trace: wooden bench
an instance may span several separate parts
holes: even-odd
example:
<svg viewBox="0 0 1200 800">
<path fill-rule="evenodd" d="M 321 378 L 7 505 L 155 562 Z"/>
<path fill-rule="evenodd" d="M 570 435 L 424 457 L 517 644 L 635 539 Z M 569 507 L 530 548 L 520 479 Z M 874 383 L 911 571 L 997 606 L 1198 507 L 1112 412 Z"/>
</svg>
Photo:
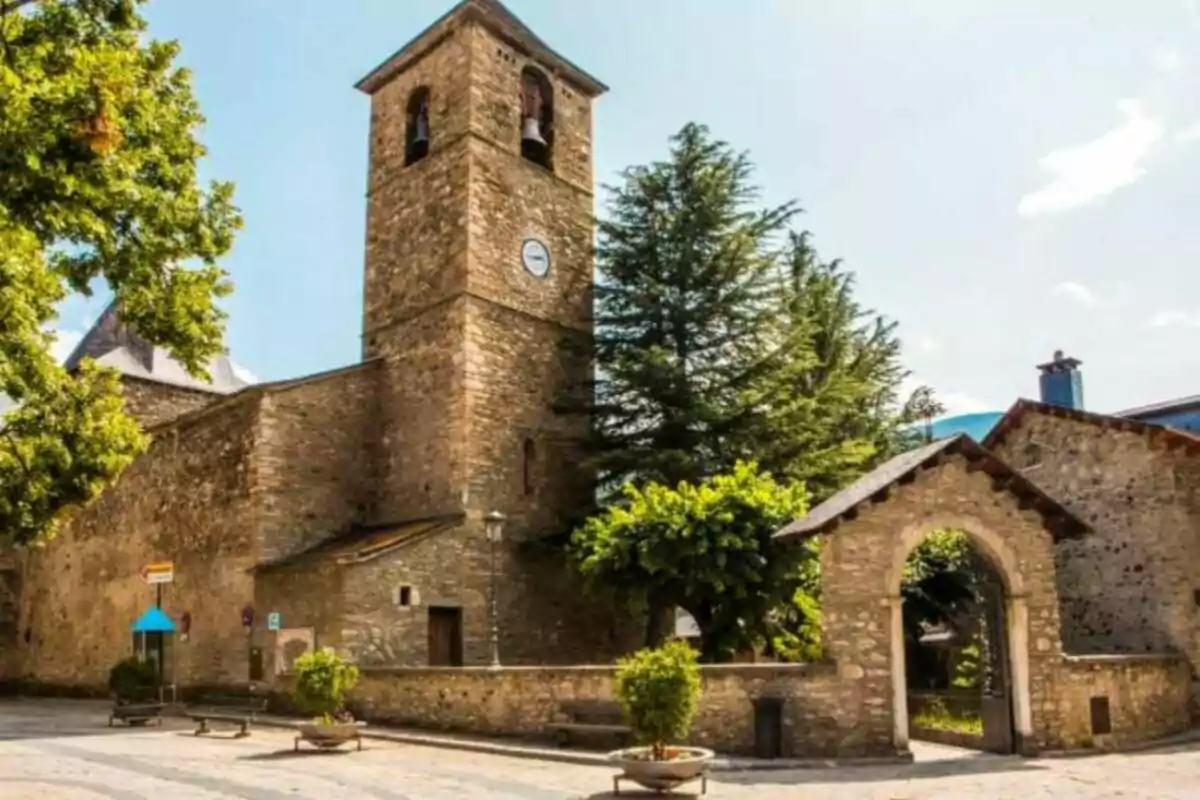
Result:
<svg viewBox="0 0 1200 800">
<path fill-rule="evenodd" d="M 267 700 L 251 692 L 230 692 L 222 694 L 202 696 L 195 706 L 186 712 L 186 716 L 196 722 L 195 737 L 211 732 L 209 722 L 229 723 L 239 727 L 234 736 L 238 738 L 249 735 L 249 726 L 257 719 L 257 715 L 265 711 L 267 706 Z"/>
<path fill-rule="evenodd" d="M 158 725 L 162 726 L 162 713 L 165 707 L 163 703 L 152 702 L 118 702 L 114 704 L 108 722 L 108 727 L 113 727 L 116 721 L 121 721 L 130 726 L 139 726 L 147 724 L 152 720 L 156 720 Z"/>
<path fill-rule="evenodd" d="M 623 746 L 631 736 L 631 729 L 624 723 L 620 705 L 613 701 L 569 701 L 560 705 L 560 711 L 568 717 L 568 721 L 550 723 L 548 728 L 553 731 L 558 744 L 564 746 L 570 743 L 572 737 L 580 735 L 605 736 L 615 737 Z"/>
</svg>

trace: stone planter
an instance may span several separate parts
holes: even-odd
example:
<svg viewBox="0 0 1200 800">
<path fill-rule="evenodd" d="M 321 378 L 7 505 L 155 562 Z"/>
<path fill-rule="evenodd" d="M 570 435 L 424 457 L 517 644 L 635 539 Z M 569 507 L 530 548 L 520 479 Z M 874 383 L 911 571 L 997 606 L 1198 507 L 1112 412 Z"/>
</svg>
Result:
<svg viewBox="0 0 1200 800">
<path fill-rule="evenodd" d="M 668 747 L 668 751 L 677 755 L 670 760 L 656 761 L 650 760 L 651 747 L 635 747 L 614 751 L 607 758 L 622 769 L 622 774 L 614 778 L 614 784 L 621 780 L 628 780 L 650 790 L 661 791 L 673 789 L 692 781 L 706 777 L 709 762 L 714 756 L 713 751 L 694 747 Z"/>
<path fill-rule="evenodd" d="M 317 721 L 297 723 L 298 732 L 297 743 L 302 740 L 321 749 L 335 749 L 352 740 L 359 742 L 361 747 L 361 729 L 367 724 L 361 721 L 328 723 Z"/>
</svg>

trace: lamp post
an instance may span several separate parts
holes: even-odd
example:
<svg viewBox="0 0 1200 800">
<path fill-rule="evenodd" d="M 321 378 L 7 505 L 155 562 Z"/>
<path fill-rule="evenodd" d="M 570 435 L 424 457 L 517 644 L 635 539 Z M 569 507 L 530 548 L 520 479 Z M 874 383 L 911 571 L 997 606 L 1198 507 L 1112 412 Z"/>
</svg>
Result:
<svg viewBox="0 0 1200 800">
<path fill-rule="evenodd" d="M 484 529 L 486 538 L 489 544 L 490 566 L 490 589 L 489 593 L 490 615 L 490 636 L 491 668 L 496 669 L 500 668 L 497 598 L 496 546 L 502 541 L 503 527 L 506 517 L 498 511 L 491 511 L 484 518 Z"/>
</svg>

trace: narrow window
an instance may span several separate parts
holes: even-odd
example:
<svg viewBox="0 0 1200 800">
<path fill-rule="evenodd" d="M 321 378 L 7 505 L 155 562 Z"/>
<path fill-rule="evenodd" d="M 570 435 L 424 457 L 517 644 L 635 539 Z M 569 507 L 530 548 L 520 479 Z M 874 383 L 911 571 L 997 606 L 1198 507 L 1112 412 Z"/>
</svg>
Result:
<svg viewBox="0 0 1200 800">
<path fill-rule="evenodd" d="M 532 496 L 535 492 L 535 470 L 536 450 L 534 440 L 528 437 L 524 442 L 523 447 L 523 491 L 525 496 Z"/>
<path fill-rule="evenodd" d="M 546 76 L 542 72 L 527 66 L 521 73 L 521 150 L 523 157 L 548 169 L 552 169 L 552 156 L 554 136 L 554 119 L 552 86 Z"/>
<path fill-rule="evenodd" d="M 428 87 L 419 87 L 411 93 L 406 109 L 405 146 L 405 167 L 422 159 L 428 154 L 431 134 L 429 119 L 429 103 L 430 93 Z"/>
<path fill-rule="evenodd" d="M 412 587 L 407 585 L 399 587 L 398 598 L 398 605 L 402 607 L 408 607 L 412 605 Z"/>
</svg>

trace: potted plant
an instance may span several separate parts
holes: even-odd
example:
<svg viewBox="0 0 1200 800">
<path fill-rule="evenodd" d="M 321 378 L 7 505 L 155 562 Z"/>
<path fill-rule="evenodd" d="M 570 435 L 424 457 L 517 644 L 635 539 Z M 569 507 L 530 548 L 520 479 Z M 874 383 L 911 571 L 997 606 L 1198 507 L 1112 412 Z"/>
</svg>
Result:
<svg viewBox="0 0 1200 800">
<path fill-rule="evenodd" d="M 676 640 L 656 649 L 642 650 L 619 662 L 615 684 L 615 690 L 625 718 L 639 746 L 615 751 L 608 757 L 623 768 L 623 776 L 648 789 L 659 790 L 671 789 L 702 776 L 714 754 L 711 750 L 674 744 L 688 735 L 699 704 L 700 678 L 695 651 L 685 642 Z"/>
<path fill-rule="evenodd" d="M 117 663 L 109 672 L 108 687 L 113 700 L 118 706 L 137 704 L 157 703 L 158 676 L 153 664 L 132 656 Z"/>
<path fill-rule="evenodd" d="M 364 723 L 355 720 L 344 705 L 345 694 L 357 683 L 359 675 L 357 667 L 344 661 L 330 647 L 319 651 L 308 652 L 294 662 L 295 678 L 293 698 L 301 709 L 314 715 L 312 720 L 298 725 L 302 739 L 324 749 L 332 749 L 359 737 L 359 732 Z"/>
</svg>

